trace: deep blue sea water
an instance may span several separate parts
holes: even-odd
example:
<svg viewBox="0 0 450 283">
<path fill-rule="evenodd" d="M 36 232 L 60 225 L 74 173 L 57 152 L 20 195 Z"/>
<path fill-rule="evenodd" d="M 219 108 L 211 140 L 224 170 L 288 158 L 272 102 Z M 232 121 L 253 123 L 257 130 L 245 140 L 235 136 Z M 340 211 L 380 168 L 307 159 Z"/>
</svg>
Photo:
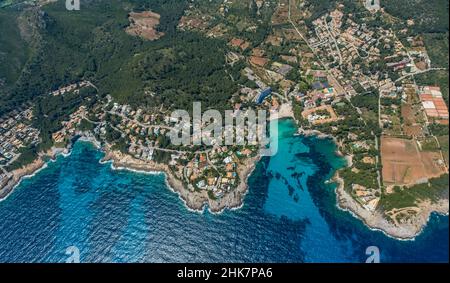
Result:
<svg viewBox="0 0 450 283">
<path fill-rule="evenodd" d="M 293 136 L 295 129 L 291 121 L 283 120 L 280 124 L 280 148 L 277 156 L 262 159 L 249 181 L 250 187 L 243 208 L 216 215 L 206 212 L 202 214 L 187 210 L 182 201 L 165 186 L 163 174 L 146 174 L 112 170 L 110 164 L 99 164 L 102 154 L 88 143 L 77 142 L 70 157 L 60 156 L 32 178 L 25 179 L 6 200 L 0 203 L 0 262 L 66 262 L 66 249 L 74 245 L 79 249 L 81 262 L 364 262 L 367 257 L 365 253 L 367 246 L 376 246 L 380 249 L 382 262 L 449 262 L 449 217 L 434 215 L 422 234 L 413 241 L 400 241 L 387 237 L 383 233 L 367 229 L 361 221 L 336 207 L 335 185 L 323 183 L 331 177 L 335 169 L 344 165 L 344 160 L 335 155 L 335 146 L 332 141 L 310 137 Z"/>
</svg>

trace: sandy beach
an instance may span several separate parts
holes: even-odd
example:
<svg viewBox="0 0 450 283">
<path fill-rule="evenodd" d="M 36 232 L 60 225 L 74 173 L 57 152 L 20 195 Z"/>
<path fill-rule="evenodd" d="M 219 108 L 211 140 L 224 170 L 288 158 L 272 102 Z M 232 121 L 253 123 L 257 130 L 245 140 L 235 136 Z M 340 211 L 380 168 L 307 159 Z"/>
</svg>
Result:
<svg viewBox="0 0 450 283">
<path fill-rule="evenodd" d="M 294 119 L 294 115 L 292 107 L 293 106 L 289 103 L 285 103 L 281 104 L 278 110 L 278 112 L 272 112 L 271 110 L 271 114 L 269 120 L 271 121 L 279 119 L 290 118 Z"/>
</svg>

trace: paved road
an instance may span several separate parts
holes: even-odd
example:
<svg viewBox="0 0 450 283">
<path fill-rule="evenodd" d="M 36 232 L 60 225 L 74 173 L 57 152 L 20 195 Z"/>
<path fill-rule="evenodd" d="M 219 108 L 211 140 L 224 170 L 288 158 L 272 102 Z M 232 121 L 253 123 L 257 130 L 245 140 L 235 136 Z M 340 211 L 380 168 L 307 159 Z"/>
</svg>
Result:
<svg viewBox="0 0 450 283">
<path fill-rule="evenodd" d="M 121 113 L 119 113 L 112 111 L 108 111 L 106 112 L 112 115 L 116 115 L 121 117 L 126 120 L 128 120 L 142 127 L 147 128 L 158 128 L 170 130 L 173 130 L 174 128 L 169 126 L 161 125 L 155 125 L 147 124 L 140 122 L 135 119 L 132 119 L 128 117 Z"/>
<path fill-rule="evenodd" d="M 288 19 L 291 24 L 302 39 L 307 45 L 311 50 L 325 70 L 326 70 L 327 74 L 346 92 L 346 97 L 352 107 L 353 107 L 361 116 L 362 112 L 359 108 L 354 106 L 351 101 L 348 92 L 342 87 L 338 81 L 330 71 L 328 67 L 326 66 L 306 39 L 303 35 L 299 30 L 291 18 L 291 0 L 289 0 Z M 381 189 L 380 174 L 379 170 L 377 171 L 378 177 L 378 181 L 379 189 Z M 361 117 L 363 121 L 364 125 L 368 126 L 367 125 L 366 121 Z M 372 133 L 374 136 L 376 140 L 377 138 L 373 132 Z M 378 144 L 377 140 L 375 144 Z"/>
</svg>

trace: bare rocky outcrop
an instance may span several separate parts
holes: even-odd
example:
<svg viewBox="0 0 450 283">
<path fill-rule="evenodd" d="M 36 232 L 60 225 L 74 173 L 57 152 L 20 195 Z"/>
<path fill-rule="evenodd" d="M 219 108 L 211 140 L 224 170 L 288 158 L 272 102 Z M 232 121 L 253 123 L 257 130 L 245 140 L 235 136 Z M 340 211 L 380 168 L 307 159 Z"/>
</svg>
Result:
<svg viewBox="0 0 450 283">
<path fill-rule="evenodd" d="M 372 212 L 362 207 L 344 188 L 344 181 L 337 172 L 334 178 L 334 180 L 339 184 L 336 190 L 337 196 L 338 207 L 342 209 L 350 212 L 356 217 L 362 220 L 369 228 L 381 231 L 387 235 L 394 238 L 404 240 L 412 240 L 421 233 L 427 224 L 432 213 L 435 212 L 447 215 L 449 211 L 449 203 L 448 199 L 442 199 L 434 203 L 429 201 L 421 202 L 414 208 L 417 213 L 410 221 L 402 223 L 398 223 L 388 220 L 388 216 L 383 212 L 379 210 L 376 210 Z"/>
<path fill-rule="evenodd" d="M 259 157 L 248 158 L 244 164 L 240 165 L 241 170 L 238 172 L 240 180 L 241 180 L 237 188 L 218 199 L 213 199 L 209 197 L 206 190 L 198 191 L 189 190 L 182 181 L 175 177 L 170 169 L 167 165 L 158 163 L 151 161 L 143 161 L 117 151 L 106 151 L 106 155 L 102 160 L 102 162 L 112 162 L 113 168 L 120 169 L 124 169 L 147 172 L 160 172 L 165 174 L 167 183 L 171 190 L 178 194 L 188 208 L 197 211 L 203 211 L 206 206 L 211 213 L 219 213 L 226 209 L 240 208 L 243 204 L 244 198 L 248 190 L 248 178 L 253 171 L 259 159 Z"/>
</svg>

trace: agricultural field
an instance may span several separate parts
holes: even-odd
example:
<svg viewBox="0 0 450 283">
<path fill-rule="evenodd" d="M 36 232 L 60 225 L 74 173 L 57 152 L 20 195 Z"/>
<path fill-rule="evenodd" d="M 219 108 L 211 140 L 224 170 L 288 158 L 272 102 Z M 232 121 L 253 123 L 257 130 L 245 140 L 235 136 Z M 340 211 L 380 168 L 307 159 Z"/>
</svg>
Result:
<svg viewBox="0 0 450 283">
<path fill-rule="evenodd" d="M 384 182 L 386 186 L 391 186 L 412 185 L 425 182 L 431 178 L 438 177 L 446 173 L 445 167 L 437 161 L 441 158 L 440 151 L 420 151 L 420 150 L 415 140 L 403 139 L 383 136 L 381 139 L 381 153 L 383 166 L 382 173 Z"/>
<path fill-rule="evenodd" d="M 401 107 L 401 114 L 403 134 L 410 137 L 416 137 L 425 135 L 423 126 L 426 121 L 425 116 L 420 100 L 417 95 L 414 87 L 412 87 L 409 85 L 405 85 L 405 93 L 407 96 L 406 101 L 402 102 Z"/>
<path fill-rule="evenodd" d="M 414 107 L 409 103 L 403 103 L 401 107 L 401 114 L 403 121 L 403 133 L 407 136 L 411 137 L 418 136 L 423 136 L 423 128 L 422 123 L 419 123 L 418 120 L 417 109 Z"/>
</svg>

